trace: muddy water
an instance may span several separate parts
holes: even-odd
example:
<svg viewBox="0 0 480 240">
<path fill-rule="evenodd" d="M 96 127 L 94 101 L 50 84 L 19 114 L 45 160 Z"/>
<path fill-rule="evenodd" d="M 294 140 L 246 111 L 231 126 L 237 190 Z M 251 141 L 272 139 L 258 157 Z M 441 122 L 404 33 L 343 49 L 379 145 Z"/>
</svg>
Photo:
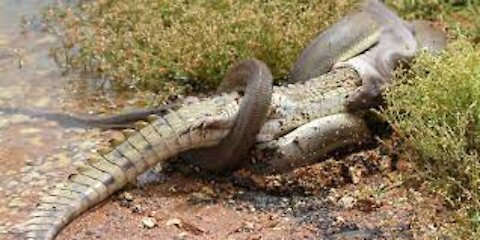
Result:
<svg viewBox="0 0 480 240">
<path fill-rule="evenodd" d="M 12 226 L 25 220 L 27 214 L 38 201 L 39 192 L 45 189 L 47 185 L 60 180 L 72 169 L 72 162 L 84 159 L 86 154 L 96 145 L 95 138 L 99 132 L 77 129 L 64 129 L 55 123 L 39 119 L 34 119 L 21 115 L 8 115 L 0 112 L 0 239 L 17 239 L 16 235 L 9 233 Z M 0 0 L 0 106 L 11 106 L 20 107 L 24 106 L 54 109 L 64 109 L 68 103 L 69 107 L 80 106 L 78 94 L 72 94 L 68 87 L 72 80 L 73 76 L 64 77 L 48 55 L 50 47 L 57 42 L 55 37 L 42 30 L 41 22 L 35 20 L 42 8 L 54 1 L 48 0 Z"/>
</svg>

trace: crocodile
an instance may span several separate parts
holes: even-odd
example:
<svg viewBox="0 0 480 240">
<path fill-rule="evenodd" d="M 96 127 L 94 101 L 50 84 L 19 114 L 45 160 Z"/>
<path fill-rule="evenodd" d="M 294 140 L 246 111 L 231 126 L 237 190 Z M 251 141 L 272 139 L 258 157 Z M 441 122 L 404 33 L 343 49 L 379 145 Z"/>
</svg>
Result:
<svg viewBox="0 0 480 240">
<path fill-rule="evenodd" d="M 20 228 L 28 239 L 53 239 L 60 230 L 78 215 L 109 197 L 113 193 L 121 189 L 129 182 L 134 182 L 136 177 L 150 168 L 158 165 L 183 152 L 193 149 L 212 147 L 219 144 L 229 133 L 235 124 L 242 99 L 237 92 L 232 92 L 194 102 L 157 118 L 148 124 L 141 124 L 138 129 L 131 129 L 124 131 L 126 139 L 120 144 L 110 149 L 101 149 L 81 166 L 78 167 L 77 173 L 71 174 L 65 182 L 55 186 L 40 198 L 40 203 L 33 212 L 25 225 Z M 361 117 L 346 112 L 344 104 L 347 95 L 359 86 L 361 80 L 358 75 L 353 69 L 345 68 L 306 82 L 302 84 L 274 87 L 267 121 L 260 130 L 256 137 L 262 141 L 270 139 L 276 139 L 280 136 L 287 136 L 297 127 L 305 124 L 314 119 L 318 119 L 338 113 L 342 115 L 336 120 L 342 120 L 346 116 L 351 116 L 346 122 L 356 119 L 356 123 L 366 125 Z M 350 126 L 348 131 L 359 132 L 355 129 L 364 129 L 368 131 L 367 127 Z M 336 139 L 334 134 L 328 141 L 336 140 L 339 146 L 345 141 Z"/>
<path fill-rule="evenodd" d="M 141 122 L 136 129 L 124 130 L 125 140 L 119 144 L 108 149 L 101 149 L 63 183 L 55 186 L 44 196 L 26 224 L 22 227 L 26 237 L 32 239 L 53 239 L 59 231 L 73 219 L 91 207 L 104 200 L 151 167 L 164 163 L 173 157 L 190 150 L 215 147 L 225 139 L 236 126 L 242 104 L 246 100 L 237 92 L 230 92 L 186 104 L 175 111 L 170 110 L 163 116 L 150 117 L 150 123 Z M 304 82 L 274 87 L 266 121 L 256 135 L 256 142 L 269 145 L 264 152 L 272 157 L 270 163 L 273 169 L 281 171 L 289 168 L 293 164 L 305 164 L 319 159 L 335 149 L 365 141 L 372 135 L 362 115 L 363 110 L 353 112 L 348 103 L 349 96 L 365 84 L 358 68 L 366 64 L 361 61 L 351 63 L 347 61 L 344 65 L 337 66 L 330 72 Z M 412 41 L 412 38 L 399 38 L 393 50 L 388 52 L 388 56 L 396 57 L 398 52 L 402 52 L 405 45 L 402 41 Z M 378 49 L 384 48 L 384 44 L 377 44 L 364 53 L 370 58 L 378 60 L 378 55 L 383 56 Z M 383 31 L 382 34 L 392 35 L 379 39 L 397 40 L 395 31 Z M 372 72 L 378 72 L 383 63 L 370 66 Z M 402 34 L 414 34 L 410 31 Z M 409 56 L 404 56 L 407 61 Z"/>
</svg>

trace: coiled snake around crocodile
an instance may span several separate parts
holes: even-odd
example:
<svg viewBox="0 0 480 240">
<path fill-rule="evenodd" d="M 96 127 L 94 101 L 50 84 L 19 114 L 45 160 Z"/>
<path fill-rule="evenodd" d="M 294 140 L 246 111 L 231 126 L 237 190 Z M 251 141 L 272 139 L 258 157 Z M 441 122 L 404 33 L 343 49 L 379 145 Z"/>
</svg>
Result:
<svg viewBox="0 0 480 240">
<path fill-rule="evenodd" d="M 242 82 L 246 85 L 245 95 L 238 104 L 239 96 L 232 93 L 206 99 L 198 103 L 184 106 L 176 111 L 171 111 L 139 129 L 125 132 L 126 138 L 120 145 L 113 146 L 107 151 L 99 151 L 63 183 L 55 187 L 45 196 L 32 214 L 30 220 L 22 227 L 26 237 L 32 239 L 53 239 L 64 226 L 88 209 L 104 200 L 151 167 L 189 150 L 195 149 L 191 156 L 204 155 L 207 160 L 202 160 L 202 156 L 197 161 L 206 168 L 214 170 L 235 168 L 241 163 L 242 157 L 254 143 L 259 128 L 261 133 L 268 123 L 281 126 L 277 132 L 283 134 L 284 145 L 296 155 L 308 152 L 314 153 L 308 158 L 316 158 L 318 148 L 328 143 L 344 144 L 346 138 L 354 138 L 350 134 L 365 133 L 364 121 L 359 117 L 344 111 L 345 96 L 359 85 L 346 82 L 322 82 L 325 78 L 313 79 L 297 86 L 276 87 L 272 93 L 272 76 L 265 64 L 257 60 L 251 59 L 238 64 L 227 74 L 226 89 L 230 86 L 239 86 Z M 352 36 L 347 34 L 345 37 L 361 40 L 369 35 L 362 34 Z M 346 79 L 359 78 L 355 75 L 352 71 L 344 71 Z M 348 135 L 340 139 L 335 129 L 344 129 Z M 378 44 L 371 48 L 373 54 L 383 54 L 377 47 L 385 45 Z M 325 56 L 338 58 L 334 49 L 323 49 L 331 52 Z M 329 129 L 332 125 L 328 120 L 332 115 L 334 123 L 352 123 L 335 125 L 334 129 Z M 378 1 L 369 0 L 366 6 L 378 7 Z M 403 51 L 401 43 L 389 52 L 395 54 L 395 50 Z M 264 124 L 266 116 L 276 118 Z M 390 34 L 395 31 L 385 31 L 380 34 Z M 329 59 L 324 59 L 332 64 L 337 61 Z M 351 23 L 352 28 L 358 27 L 357 23 Z M 312 130 L 317 130 L 311 134 L 303 134 Z M 380 6 L 379 11 L 388 11 Z M 285 133 L 285 124 L 290 128 Z M 409 30 L 401 33 L 412 34 Z M 393 30 L 390 25 L 386 30 Z M 325 138 L 317 138 L 321 134 Z M 354 39 L 352 43 L 360 42 Z M 271 99 L 273 106 L 269 107 Z M 311 54 L 322 50 L 318 49 Z M 268 113 L 272 110 L 277 112 Z"/>
</svg>

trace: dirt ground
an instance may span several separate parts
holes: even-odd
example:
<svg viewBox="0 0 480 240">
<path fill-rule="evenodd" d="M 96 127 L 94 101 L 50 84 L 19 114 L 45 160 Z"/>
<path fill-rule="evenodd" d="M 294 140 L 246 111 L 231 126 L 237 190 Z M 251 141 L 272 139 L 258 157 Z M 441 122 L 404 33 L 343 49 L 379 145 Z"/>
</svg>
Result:
<svg viewBox="0 0 480 240">
<path fill-rule="evenodd" d="M 393 166 L 389 157 L 379 155 L 380 147 L 375 149 L 349 155 L 340 161 L 332 160 L 297 170 L 289 174 L 264 176 L 253 173 L 247 170 L 241 170 L 229 176 L 203 176 L 192 171 L 185 170 L 183 166 L 174 166 L 162 173 L 151 173 L 153 181 L 142 183 L 143 187 L 134 187 L 117 194 L 102 205 L 83 215 L 71 224 L 60 234 L 59 239 L 430 239 L 442 237 L 442 231 L 448 228 L 451 223 L 448 210 L 443 207 L 440 199 L 426 192 L 421 183 L 405 183 L 402 173 L 410 170 L 405 162 L 398 162 Z"/>
<path fill-rule="evenodd" d="M 151 171 L 140 179 L 137 186 L 132 186 L 116 194 L 97 207 L 82 215 L 61 232 L 58 239 L 314 239 L 429 239 L 440 238 L 455 224 L 448 209 L 444 207 L 440 198 L 426 190 L 424 183 L 409 178 L 411 169 L 407 159 L 392 159 L 388 148 L 380 146 L 327 161 L 282 175 L 263 175 L 247 168 L 225 176 L 214 176 L 197 172 L 183 164 L 170 165 L 162 172 Z M 74 170 L 74 165 L 86 159 L 88 155 L 99 143 L 108 141 L 113 133 L 72 128 L 64 128 L 55 123 L 18 114 L 0 114 L 0 239 L 22 239 L 11 231 L 15 225 L 24 221 L 37 202 L 40 193 L 52 184 L 61 181 Z M 75 75 L 63 75 L 48 56 L 48 49 L 58 40 L 42 30 L 42 26 L 33 17 L 40 9 L 51 1 L 31 0 L 27 1 L 5 0 L 0 2 L 0 106 L 25 106 L 64 110 L 80 113 L 112 111 L 135 105 L 139 100 L 130 96 L 97 95 L 87 91 L 72 90 L 70 82 L 78 82 Z M 25 16 L 29 19 L 25 25 L 20 24 Z"/>
</svg>

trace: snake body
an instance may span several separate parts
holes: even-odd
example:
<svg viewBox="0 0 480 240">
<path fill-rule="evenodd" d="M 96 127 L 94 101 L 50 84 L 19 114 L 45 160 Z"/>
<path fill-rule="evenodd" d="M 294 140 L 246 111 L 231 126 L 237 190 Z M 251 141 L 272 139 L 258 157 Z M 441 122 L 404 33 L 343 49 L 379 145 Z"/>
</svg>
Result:
<svg viewBox="0 0 480 240">
<path fill-rule="evenodd" d="M 375 21 L 363 8 L 368 3 L 364 3 L 360 9 L 350 13 L 314 38 L 302 52 L 294 64 L 290 74 L 290 83 L 303 82 L 307 80 L 324 74 L 331 70 L 335 63 L 344 61 L 365 51 L 377 42 L 380 37 L 380 28 L 379 23 Z"/>
<path fill-rule="evenodd" d="M 236 168 L 240 165 L 242 160 L 256 141 L 256 136 L 267 118 L 271 100 L 272 94 L 273 77 L 268 67 L 262 62 L 256 59 L 250 59 L 241 62 L 230 69 L 219 88 L 220 91 L 227 91 L 238 90 L 238 88 L 244 88 L 244 97 L 241 103 L 238 115 L 234 126 L 230 133 L 218 145 L 204 149 L 187 152 L 185 156 L 201 167 L 206 170 L 231 170 Z"/>
</svg>

